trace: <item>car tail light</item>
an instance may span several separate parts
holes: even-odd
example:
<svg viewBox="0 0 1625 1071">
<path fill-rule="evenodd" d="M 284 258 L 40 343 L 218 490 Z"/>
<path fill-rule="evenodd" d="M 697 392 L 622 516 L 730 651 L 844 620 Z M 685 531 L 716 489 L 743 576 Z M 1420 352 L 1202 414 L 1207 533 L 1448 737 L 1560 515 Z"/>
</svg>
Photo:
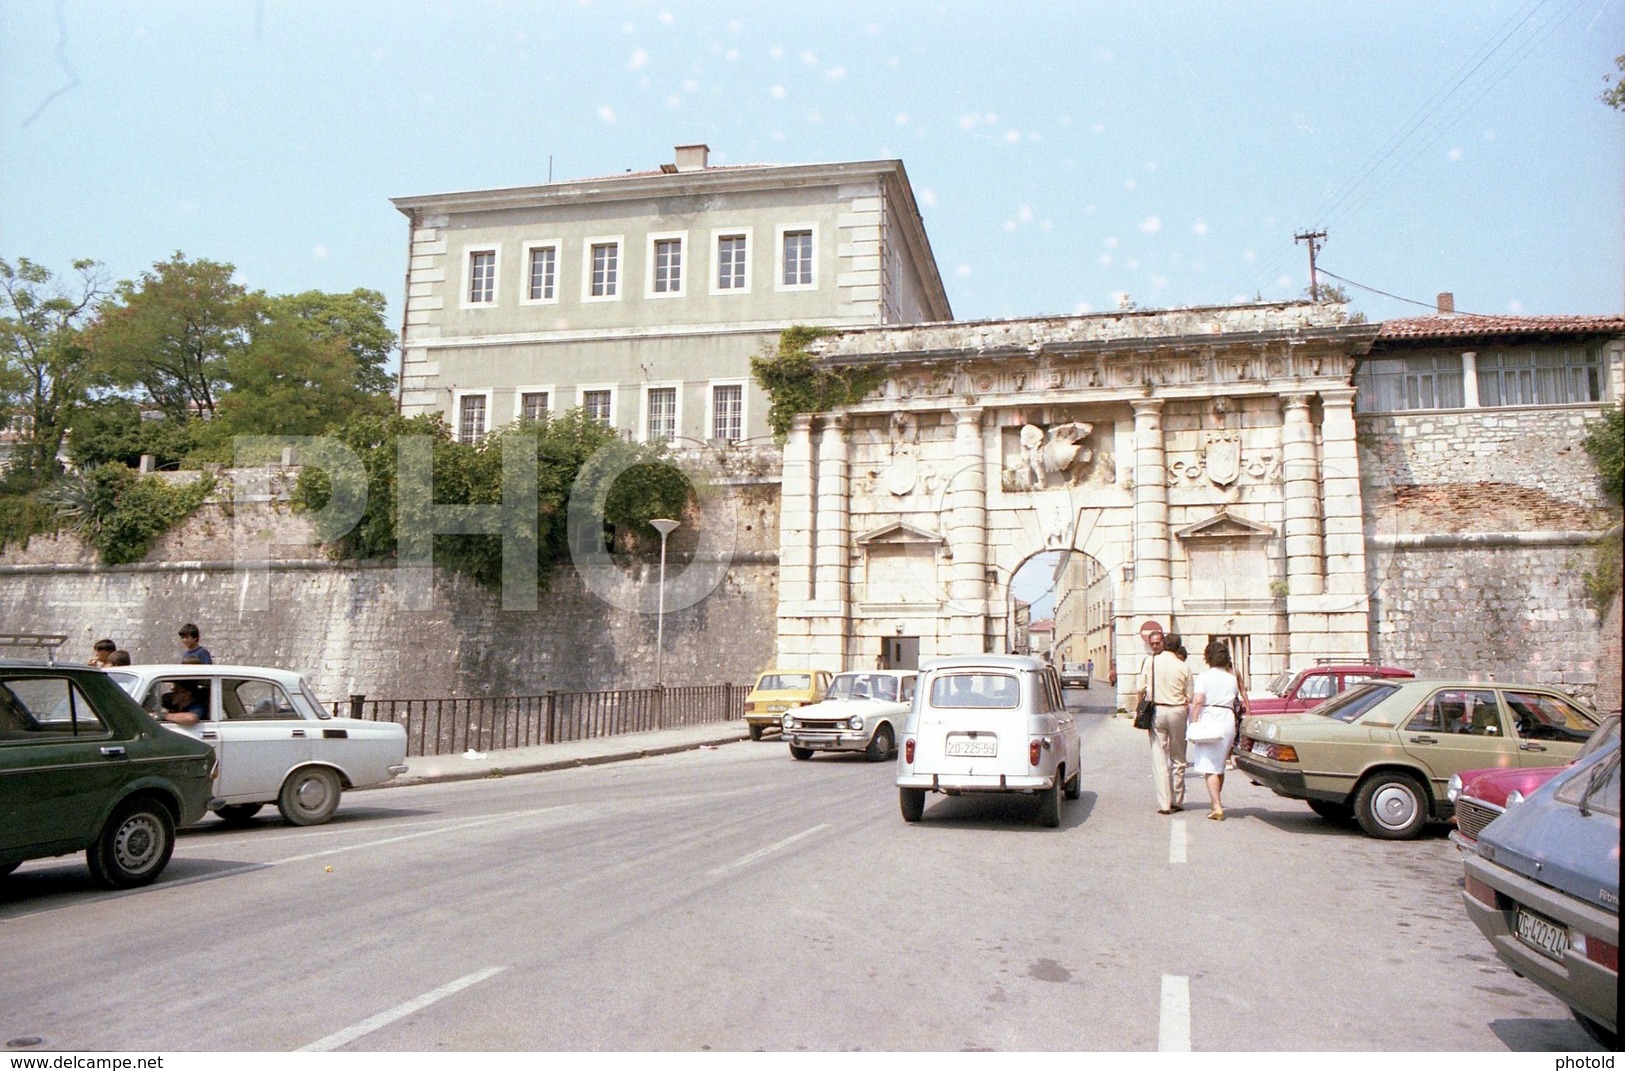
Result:
<svg viewBox="0 0 1625 1071">
<path fill-rule="evenodd" d="M 1570 948 L 1588 960 L 1601 966 L 1618 972 L 1618 950 L 1617 945 L 1604 941 L 1599 938 L 1585 934 L 1577 930 L 1572 930 Z"/>
<path fill-rule="evenodd" d="M 1482 903 L 1493 908 L 1496 904 L 1496 894 L 1494 888 L 1468 873 L 1465 877 L 1465 889 L 1466 893 Z"/>
<path fill-rule="evenodd" d="M 1042 740 L 1034 739 L 1030 742 L 1029 749 L 1030 764 L 1036 767 L 1039 763 L 1042 746 Z"/>
<path fill-rule="evenodd" d="M 908 764 L 913 764 L 915 756 L 915 741 L 912 737 L 905 740 L 904 749 L 904 761 Z"/>
</svg>

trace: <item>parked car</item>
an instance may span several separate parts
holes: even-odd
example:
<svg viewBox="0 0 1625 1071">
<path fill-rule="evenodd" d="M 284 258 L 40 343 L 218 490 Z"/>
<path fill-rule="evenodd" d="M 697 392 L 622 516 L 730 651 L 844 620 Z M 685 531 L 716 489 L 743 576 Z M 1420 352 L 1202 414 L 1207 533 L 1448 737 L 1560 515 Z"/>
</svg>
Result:
<svg viewBox="0 0 1625 1071">
<path fill-rule="evenodd" d="M 1617 1048 L 1621 774 L 1621 747 L 1617 734 L 1610 742 L 1558 774 L 1527 799 L 1490 823 L 1480 834 L 1476 852 L 1466 855 L 1463 900 L 1470 918 L 1490 942 L 1498 957 L 1514 971 L 1566 1003 L 1593 1039 L 1609 1050 Z"/>
<path fill-rule="evenodd" d="M 896 779 L 904 821 L 917 823 L 923 816 L 926 794 L 1025 793 L 1039 796 L 1041 821 L 1051 828 L 1060 824 L 1061 798 L 1077 799 L 1081 792 L 1080 731 L 1063 701 L 1059 677 L 1051 666 L 1030 656 L 989 654 L 939 659 L 922 666 L 915 703 L 905 723 Z"/>
<path fill-rule="evenodd" d="M 1091 679 L 1088 664 L 1081 662 L 1062 662 L 1060 672 L 1060 679 L 1063 687 L 1075 687 L 1087 689 L 1090 685 Z"/>
<path fill-rule="evenodd" d="M 862 751 L 871 762 L 895 757 L 897 742 L 914 697 L 917 674 L 914 670 L 880 670 L 836 674 L 823 701 L 782 714 L 782 731 L 793 759 L 808 760 L 818 751 Z"/>
<path fill-rule="evenodd" d="M 100 670 L 78 667 L 0 662 L 0 879 L 26 861 L 84 851 L 92 877 L 108 889 L 148 885 L 165 869 L 174 848 L 175 829 L 204 815 L 214 789 L 215 755 L 206 744 L 165 731 Z"/>
<path fill-rule="evenodd" d="M 195 736 L 214 748 L 221 764 L 212 809 L 228 823 L 247 823 L 268 803 L 275 803 L 286 821 L 299 826 L 326 823 L 338 807 L 344 789 L 379 785 L 406 771 L 406 728 L 396 723 L 332 717 L 298 673 L 272 668 L 226 665 L 173 664 L 136 666 L 107 671 L 107 675 L 160 721 L 171 716 L 164 703 L 180 686 L 188 689 L 204 711 L 195 725 L 165 724 L 172 732 Z"/>
<path fill-rule="evenodd" d="M 1367 835 L 1399 840 L 1419 835 L 1429 819 L 1447 820 L 1453 814 L 1446 787 L 1452 774 L 1493 765 L 1536 767 L 1560 765 L 1572 760 L 1599 725 L 1598 717 L 1577 701 L 1554 690 L 1519 684 L 1386 679 L 1359 684 L 1306 714 L 1244 717 L 1234 754 L 1238 768 L 1279 795 L 1306 800 L 1315 812 L 1331 820 L 1356 819 Z"/>
<path fill-rule="evenodd" d="M 1554 766 L 1539 768 L 1517 767 L 1463 771 L 1451 777 L 1446 795 L 1454 807 L 1456 828 L 1451 834 L 1452 841 L 1465 851 L 1475 851 L 1478 834 L 1509 807 L 1521 802 L 1562 771 L 1565 767 Z M 1575 761 L 1581 761 L 1595 751 L 1620 738 L 1620 714 L 1613 714 L 1604 719 L 1600 728 L 1582 748 Z"/>
<path fill-rule="evenodd" d="M 1367 664 L 1318 664 L 1296 672 L 1287 671 L 1277 675 L 1266 687 L 1265 694 L 1249 697 L 1250 712 L 1259 715 L 1295 713 L 1311 709 L 1323 701 L 1341 694 L 1354 685 L 1372 679 L 1409 679 L 1415 676 L 1412 671 L 1396 667 Z"/>
<path fill-rule="evenodd" d="M 821 701 L 830 689 L 831 673 L 820 670 L 774 668 L 763 671 L 745 701 L 745 717 L 750 738 L 759 741 L 765 730 L 781 728 L 783 713 Z"/>
</svg>

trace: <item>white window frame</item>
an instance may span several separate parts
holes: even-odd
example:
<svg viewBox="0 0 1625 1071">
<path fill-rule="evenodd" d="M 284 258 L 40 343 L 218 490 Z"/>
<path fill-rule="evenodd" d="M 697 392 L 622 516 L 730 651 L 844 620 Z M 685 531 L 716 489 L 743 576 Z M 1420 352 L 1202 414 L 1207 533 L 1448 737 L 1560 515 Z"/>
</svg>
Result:
<svg viewBox="0 0 1625 1071">
<path fill-rule="evenodd" d="M 775 287 L 777 291 L 809 291 L 817 289 L 819 281 L 819 229 L 815 223 L 803 223 L 778 226 L 776 230 Z M 809 234 L 812 253 L 811 262 L 811 282 L 788 284 L 784 282 L 785 248 L 786 236 L 793 232 L 798 233 L 805 232 Z"/>
<path fill-rule="evenodd" d="M 548 239 L 524 242 L 522 246 L 520 300 L 520 305 L 558 304 L 562 280 L 562 258 L 561 254 L 562 242 L 558 239 Z M 535 250 L 552 248 L 554 269 L 553 292 L 551 297 L 534 298 L 530 297 L 532 255 Z"/>
<path fill-rule="evenodd" d="M 532 393 L 545 393 L 549 399 L 545 414 L 550 416 L 557 411 L 557 393 L 552 384 L 538 385 L 519 386 L 514 389 L 513 400 L 513 419 L 516 421 L 524 418 L 524 395 Z"/>
<path fill-rule="evenodd" d="M 467 441 L 477 443 L 492 431 L 492 422 L 493 414 L 491 392 L 488 388 L 483 390 L 453 390 L 453 411 L 454 439 L 459 443 Z M 481 397 L 484 401 L 484 413 L 485 427 L 470 439 L 465 440 L 463 433 L 463 400 L 470 397 Z"/>
<path fill-rule="evenodd" d="M 583 272 L 581 291 L 582 303 L 591 303 L 620 301 L 625 291 L 626 257 L 624 237 L 619 235 L 589 237 L 583 240 L 582 256 Z M 593 259 L 595 247 L 614 246 L 616 253 L 615 292 L 611 294 L 597 295 L 592 294 L 594 266 Z"/>
<path fill-rule="evenodd" d="M 649 423 L 650 411 L 650 393 L 655 390 L 668 389 L 673 391 L 674 401 L 672 435 L 669 441 L 674 442 L 682 436 L 683 422 L 683 381 L 664 381 L 644 384 L 640 393 L 640 408 L 638 430 L 639 441 L 653 441 L 650 435 Z"/>
<path fill-rule="evenodd" d="M 605 391 L 609 392 L 610 406 L 609 418 L 605 423 L 607 427 L 615 428 L 619 409 L 618 402 L 618 390 L 616 385 L 611 383 L 588 383 L 576 385 L 576 406 L 585 410 L 585 393 Z"/>
<path fill-rule="evenodd" d="M 501 243 L 490 243 L 466 246 L 463 251 L 463 275 L 460 293 L 461 307 L 465 309 L 487 309 L 496 307 L 499 303 L 501 291 Z M 471 299 L 471 290 L 473 279 L 473 262 L 476 254 L 491 254 L 493 267 L 492 274 L 491 301 L 475 301 Z"/>
<path fill-rule="evenodd" d="M 644 292 L 646 297 L 656 299 L 679 298 L 687 295 L 689 282 L 692 272 L 692 251 L 687 231 L 652 233 L 648 235 L 646 245 L 645 283 Z M 679 285 L 675 290 L 659 291 L 655 289 L 657 262 L 657 242 L 674 241 L 680 243 L 680 268 Z"/>
<path fill-rule="evenodd" d="M 706 416 L 705 431 L 707 441 L 722 438 L 716 434 L 716 387 L 737 386 L 740 390 L 740 405 L 739 438 L 726 440 L 732 442 L 744 441 L 748 437 L 749 425 L 749 392 L 747 380 L 740 378 L 727 378 L 709 380 L 706 389 Z"/>
<path fill-rule="evenodd" d="M 739 227 L 713 228 L 711 237 L 708 279 L 711 295 L 730 295 L 747 294 L 751 292 L 755 244 L 752 226 Z M 742 286 L 734 288 L 723 288 L 719 286 L 720 254 L 720 243 L 723 238 L 742 237 L 745 241 L 745 257 Z"/>
</svg>

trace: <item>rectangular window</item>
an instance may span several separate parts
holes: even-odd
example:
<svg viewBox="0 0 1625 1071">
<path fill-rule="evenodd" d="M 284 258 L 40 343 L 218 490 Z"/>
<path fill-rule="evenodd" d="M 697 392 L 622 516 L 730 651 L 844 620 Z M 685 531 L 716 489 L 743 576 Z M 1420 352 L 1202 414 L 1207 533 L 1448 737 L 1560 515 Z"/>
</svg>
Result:
<svg viewBox="0 0 1625 1071">
<path fill-rule="evenodd" d="M 1602 370 L 1599 348 L 1582 346 L 1543 346 L 1479 352 L 1476 360 L 1479 403 L 1483 406 L 1548 405 L 1601 401 Z"/>
<path fill-rule="evenodd" d="M 743 438 L 743 384 L 719 384 L 712 387 L 712 405 L 711 438 L 734 442 Z"/>
<path fill-rule="evenodd" d="M 528 299 L 532 301 L 554 301 L 556 296 L 557 247 L 549 245 L 529 248 L 528 267 Z"/>
<path fill-rule="evenodd" d="M 741 234 L 719 236 L 717 246 L 717 289 L 722 290 L 743 290 L 746 284 L 747 237 Z"/>
<path fill-rule="evenodd" d="M 497 257 L 496 250 L 476 250 L 469 253 L 468 296 L 468 304 L 489 304 L 495 302 Z"/>
<path fill-rule="evenodd" d="M 467 394 L 460 397 L 458 405 L 458 438 L 461 443 L 473 443 L 482 438 L 486 430 L 487 400 L 485 394 Z"/>
<path fill-rule="evenodd" d="M 646 395 L 646 441 L 670 441 L 676 436 L 677 388 L 673 387 L 648 388 Z"/>
<path fill-rule="evenodd" d="M 591 268 L 590 291 L 591 296 L 599 298 L 615 297 L 618 293 L 618 242 L 594 243 L 591 247 Z"/>
<path fill-rule="evenodd" d="M 783 238 L 783 257 L 782 286 L 809 286 L 813 284 L 813 236 L 811 230 L 785 231 Z"/>
<path fill-rule="evenodd" d="M 550 393 L 543 391 L 520 392 L 520 418 L 525 420 L 536 421 L 546 420 L 550 413 Z"/>
<path fill-rule="evenodd" d="M 1464 405 L 1463 370 L 1461 356 L 1452 354 L 1419 354 L 1402 357 L 1369 359 L 1363 362 L 1354 380 L 1358 391 L 1356 409 L 1361 412 L 1386 412 L 1416 409 L 1460 408 Z"/>
<path fill-rule="evenodd" d="M 653 290 L 657 293 L 680 293 L 682 288 L 682 243 L 680 239 L 663 239 L 654 241 L 654 265 Z"/>
<path fill-rule="evenodd" d="M 582 391 L 582 407 L 588 417 L 603 424 L 608 425 L 612 423 L 613 391 L 608 388 Z"/>
</svg>

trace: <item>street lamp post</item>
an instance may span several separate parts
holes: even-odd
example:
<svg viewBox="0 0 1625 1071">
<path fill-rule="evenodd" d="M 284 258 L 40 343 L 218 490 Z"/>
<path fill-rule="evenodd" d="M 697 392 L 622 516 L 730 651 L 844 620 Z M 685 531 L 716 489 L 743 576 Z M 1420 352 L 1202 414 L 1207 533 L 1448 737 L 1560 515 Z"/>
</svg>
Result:
<svg viewBox="0 0 1625 1071">
<path fill-rule="evenodd" d="M 661 543 L 658 607 L 657 618 L 657 663 L 656 682 L 657 688 L 663 688 L 663 629 L 667 538 L 672 531 L 679 527 L 679 522 L 673 519 L 657 518 L 648 523 L 660 533 Z"/>
</svg>

